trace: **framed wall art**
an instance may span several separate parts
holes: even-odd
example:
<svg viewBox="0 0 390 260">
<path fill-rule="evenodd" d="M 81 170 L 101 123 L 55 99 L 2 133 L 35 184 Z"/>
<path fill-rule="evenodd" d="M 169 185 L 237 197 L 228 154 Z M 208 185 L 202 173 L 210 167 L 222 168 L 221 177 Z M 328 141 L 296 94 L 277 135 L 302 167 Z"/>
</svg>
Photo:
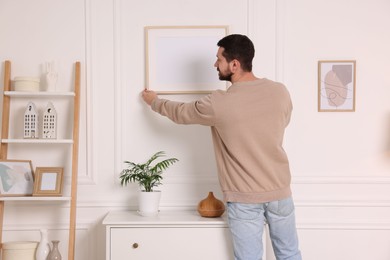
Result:
<svg viewBox="0 0 390 260">
<path fill-rule="evenodd" d="M 160 94 L 198 94 L 209 93 L 214 90 L 219 89 L 226 89 L 226 82 L 220 81 L 218 77 L 218 73 L 214 65 L 218 48 L 217 43 L 220 39 L 227 35 L 228 31 L 228 26 L 150 26 L 145 28 L 145 55 L 146 57 L 145 88 L 153 90 Z"/>
<path fill-rule="evenodd" d="M 63 168 L 57 167 L 37 167 L 35 173 L 35 179 L 33 196 L 62 196 L 63 176 Z"/>
<path fill-rule="evenodd" d="M 356 60 L 323 60 L 318 62 L 318 112 L 355 112 L 356 85 Z"/>
<path fill-rule="evenodd" d="M 33 191 L 34 178 L 32 164 L 30 160 L 0 160 L 0 196 L 27 196 L 32 195 Z"/>
</svg>

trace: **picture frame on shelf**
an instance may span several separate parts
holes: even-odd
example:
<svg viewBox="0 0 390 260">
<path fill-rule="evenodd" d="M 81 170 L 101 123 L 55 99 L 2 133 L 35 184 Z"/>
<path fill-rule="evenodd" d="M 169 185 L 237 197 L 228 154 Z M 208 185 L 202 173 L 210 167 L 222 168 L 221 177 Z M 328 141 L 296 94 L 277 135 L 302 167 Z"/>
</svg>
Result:
<svg viewBox="0 0 390 260">
<path fill-rule="evenodd" d="M 37 167 L 35 171 L 35 178 L 33 196 L 62 196 L 63 178 L 63 167 Z"/>
<path fill-rule="evenodd" d="M 226 82 L 219 80 L 218 75 L 213 65 L 216 59 L 216 54 L 218 49 L 217 42 L 228 34 L 228 26 L 223 25 L 219 26 L 208 25 L 204 26 L 146 26 L 145 29 L 145 88 L 155 90 L 159 94 L 171 95 L 180 94 L 207 94 L 214 90 L 221 89 L 226 90 L 227 86 Z"/>
<path fill-rule="evenodd" d="M 356 88 L 356 60 L 320 60 L 318 63 L 318 112 L 355 112 Z"/>
<path fill-rule="evenodd" d="M 31 196 L 33 192 L 34 174 L 32 165 L 31 160 L 0 160 L 0 196 Z"/>
</svg>

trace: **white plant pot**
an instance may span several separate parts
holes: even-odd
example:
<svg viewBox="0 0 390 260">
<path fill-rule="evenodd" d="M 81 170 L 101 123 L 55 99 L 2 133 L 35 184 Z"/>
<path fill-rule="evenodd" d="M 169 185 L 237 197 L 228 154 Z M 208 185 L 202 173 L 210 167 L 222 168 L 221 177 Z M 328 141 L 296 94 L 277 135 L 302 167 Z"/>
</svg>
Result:
<svg viewBox="0 0 390 260">
<path fill-rule="evenodd" d="M 138 213 L 143 216 L 155 216 L 158 214 L 159 210 L 159 206 L 161 195 L 161 191 L 157 191 L 149 192 L 141 191 L 139 192 L 138 201 L 138 205 L 139 209 Z"/>
</svg>

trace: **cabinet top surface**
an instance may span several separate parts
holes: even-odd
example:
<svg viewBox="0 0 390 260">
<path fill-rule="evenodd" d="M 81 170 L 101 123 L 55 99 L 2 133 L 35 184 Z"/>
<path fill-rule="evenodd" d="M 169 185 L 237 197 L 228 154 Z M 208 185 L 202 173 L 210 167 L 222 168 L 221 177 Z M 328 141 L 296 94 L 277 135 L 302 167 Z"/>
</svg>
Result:
<svg viewBox="0 0 390 260">
<path fill-rule="evenodd" d="M 157 225 L 165 226 L 172 225 L 189 225 L 187 226 L 199 225 L 216 226 L 227 227 L 227 223 L 225 215 L 226 213 L 221 217 L 213 218 L 208 218 L 202 217 L 195 211 L 168 211 L 160 211 L 157 216 L 150 217 L 146 217 L 139 215 L 137 211 L 115 211 L 109 212 L 106 216 L 103 221 L 103 225 L 116 226 L 124 226 Z"/>
</svg>

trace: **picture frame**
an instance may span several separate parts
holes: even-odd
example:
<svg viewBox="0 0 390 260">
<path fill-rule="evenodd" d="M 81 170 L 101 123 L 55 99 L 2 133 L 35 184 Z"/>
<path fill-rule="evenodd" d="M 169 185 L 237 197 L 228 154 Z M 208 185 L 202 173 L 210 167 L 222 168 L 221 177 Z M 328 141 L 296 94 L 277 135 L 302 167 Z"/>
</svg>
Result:
<svg viewBox="0 0 390 260">
<path fill-rule="evenodd" d="M 62 196 L 63 178 L 63 167 L 37 167 L 35 171 L 35 178 L 33 196 Z"/>
<path fill-rule="evenodd" d="M 31 196 L 33 192 L 34 174 L 32 166 L 31 160 L 0 160 L 0 196 Z"/>
<path fill-rule="evenodd" d="M 145 29 L 145 88 L 153 90 L 160 94 L 207 94 L 216 89 L 226 89 L 227 83 L 219 80 L 217 71 L 214 65 L 218 48 L 217 42 L 228 34 L 228 26 L 147 26 Z"/>
<path fill-rule="evenodd" d="M 355 112 L 356 94 L 356 60 L 320 60 L 318 63 L 318 112 Z"/>
</svg>

